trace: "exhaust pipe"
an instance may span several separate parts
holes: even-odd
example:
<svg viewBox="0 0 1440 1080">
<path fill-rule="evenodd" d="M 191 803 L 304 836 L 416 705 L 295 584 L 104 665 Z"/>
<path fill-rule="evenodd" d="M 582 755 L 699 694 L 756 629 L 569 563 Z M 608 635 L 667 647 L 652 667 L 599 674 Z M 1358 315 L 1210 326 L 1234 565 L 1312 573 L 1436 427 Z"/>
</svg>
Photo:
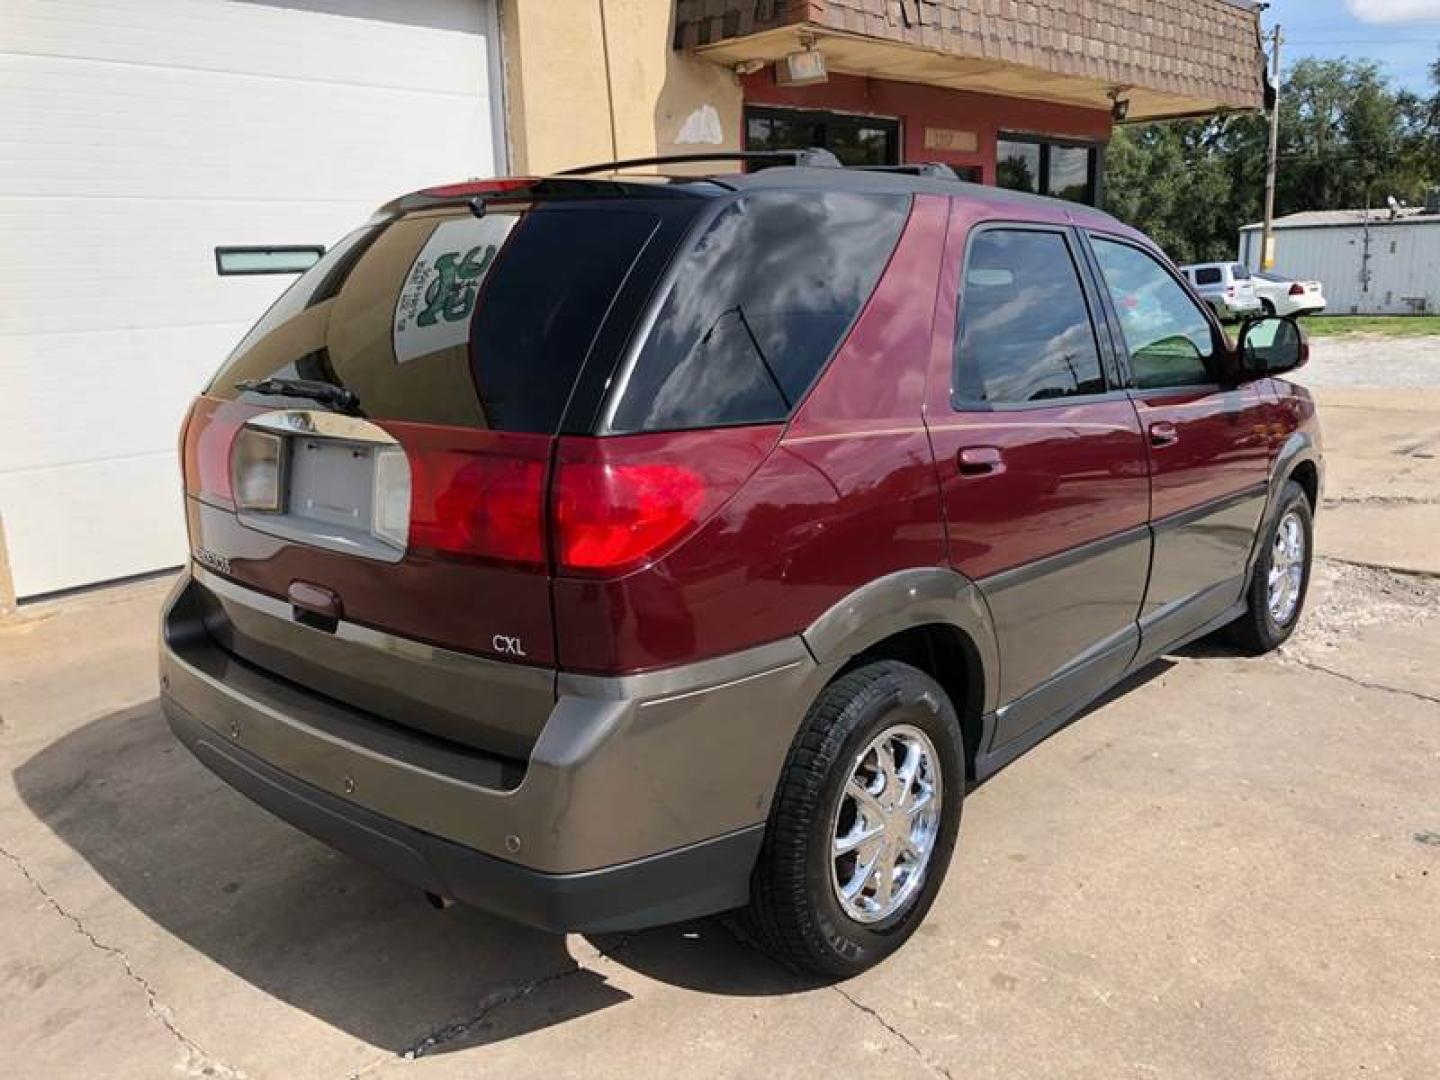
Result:
<svg viewBox="0 0 1440 1080">
<path fill-rule="evenodd" d="M 426 890 L 423 894 L 431 906 L 437 910 L 445 910 L 453 906 L 455 902 L 452 898 L 441 896 L 433 892 Z"/>
</svg>

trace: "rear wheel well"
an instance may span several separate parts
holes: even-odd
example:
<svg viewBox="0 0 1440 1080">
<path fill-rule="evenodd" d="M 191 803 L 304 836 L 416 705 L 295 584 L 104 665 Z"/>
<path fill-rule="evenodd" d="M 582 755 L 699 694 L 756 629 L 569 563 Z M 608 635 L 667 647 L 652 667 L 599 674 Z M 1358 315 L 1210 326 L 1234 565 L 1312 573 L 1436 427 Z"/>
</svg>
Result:
<svg viewBox="0 0 1440 1080">
<path fill-rule="evenodd" d="M 1318 494 L 1319 480 L 1318 471 L 1314 463 L 1309 461 L 1303 461 L 1297 465 L 1290 475 L 1290 479 L 1299 484 L 1308 498 L 1312 512 L 1318 511 Z"/>
<path fill-rule="evenodd" d="M 835 677 L 874 661 L 887 659 L 903 662 L 929 675 L 945 690 L 959 717 L 965 750 L 967 779 L 975 780 L 975 763 L 983 733 L 983 706 L 984 676 L 977 650 L 966 634 L 957 627 L 944 624 L 928 624 L 906 629 L 876 643 L 852 657 Z"/>
</svg>

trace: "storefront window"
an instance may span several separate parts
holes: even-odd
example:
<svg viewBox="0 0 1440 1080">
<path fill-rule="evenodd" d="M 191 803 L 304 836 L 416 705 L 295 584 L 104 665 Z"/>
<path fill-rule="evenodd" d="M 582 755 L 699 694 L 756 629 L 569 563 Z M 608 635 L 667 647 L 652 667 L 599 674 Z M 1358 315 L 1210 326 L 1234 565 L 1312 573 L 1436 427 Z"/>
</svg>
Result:
<svg viewBox="0 0 1440 1080">
<path fill-rule="evenodd" d="M 1059 198 L 1080 202 L 1091 202 L 1091 170 L 1092 152 L 1089 148 L 1072 146 L 1050 146 L 1049 153 L 1047 185 L 1050 194 Z"/>
<path fill-rule="evenodd" d="M 1014 190 L 1036 193 L 1041 192 L 1041 146 L 1035 143 L 1021 142 L 1002 139 L 997 144 L 997 180 L 998 186 Z"/>
<path fill-rule="evenodd" d="M 892 119 L 809 110 L 751 107 L 746 109 L 746 150 L 758 151 L 822 148 L 830 150 L 844 165 L 894 165 L 900 163 L 899 122 Z"/>
<path fill-rule="evenodd" d="M 999 139 L 997 146 L 997 185 L 1014 190 L 1041 194 L 1083 203 L 1092 203 L 1096 200 L 1097 188 L 1098 152 L 1094 146 L 1057 143 L 1010 136 Z"/>
</svg>

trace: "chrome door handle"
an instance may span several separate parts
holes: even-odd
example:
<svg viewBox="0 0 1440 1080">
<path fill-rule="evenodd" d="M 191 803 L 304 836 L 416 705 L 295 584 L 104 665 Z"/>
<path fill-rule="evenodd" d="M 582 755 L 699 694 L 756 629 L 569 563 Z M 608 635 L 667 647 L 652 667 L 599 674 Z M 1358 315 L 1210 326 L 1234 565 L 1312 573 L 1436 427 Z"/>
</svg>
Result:
<svg viewBox="0 0 1440 1080">
<path fill-rule="evenodd" d="M 1005 468 L 1001 451 L 993 447 L 968 447 L 960 450 L 957 455 L 957 470 L 962 477 L 972 478 L 995 475 L 1003 472 Z"/>
<path fill-rule="evenodd" d="M 1162 448 L 1174 445 L 1179 442 L 1179 432 L 1173 423 L 1167 422 L 1159 422 L 1149 425 L 1149 436 L 1151 447 Z"/>
</svg>

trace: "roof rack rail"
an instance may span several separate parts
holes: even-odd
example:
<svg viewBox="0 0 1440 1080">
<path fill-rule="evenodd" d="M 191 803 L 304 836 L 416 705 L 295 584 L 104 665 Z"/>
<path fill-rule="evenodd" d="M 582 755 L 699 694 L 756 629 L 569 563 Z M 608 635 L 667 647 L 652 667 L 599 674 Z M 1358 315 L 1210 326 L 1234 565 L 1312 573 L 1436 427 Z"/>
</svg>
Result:
<svg viewBox="0 0 1440 1080">
<path fill-rule="evenodd" d="M 919 176 L 949 180 L 959 182 L 960 178 L 949 165 L 937 161 L 897 165 L 862 165 L 853 167 L 866 171 L 880 172 Z"/>
<path fill-rule="evenodd" d="M 836 168 L 841 167 L 839 160 L 828 150 L 816 148 L 793 150 L 713 152 L 629 159 L 586 165 L 564 170 L 554 175 L 563 176 L 579 176 L 644 166 L 729 160 L 786 163 L 799 167 L 819 167 Z"/>
</svg>

